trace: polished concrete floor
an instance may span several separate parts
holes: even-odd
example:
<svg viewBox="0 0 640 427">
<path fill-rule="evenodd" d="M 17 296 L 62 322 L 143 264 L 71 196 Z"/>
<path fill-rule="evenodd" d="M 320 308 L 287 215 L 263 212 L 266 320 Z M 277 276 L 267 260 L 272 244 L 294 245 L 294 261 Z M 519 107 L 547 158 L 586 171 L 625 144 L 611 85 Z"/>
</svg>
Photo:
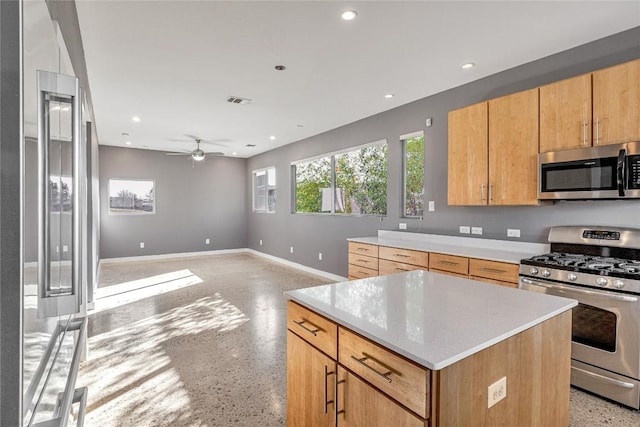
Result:
<svg viewBox="0 0 640 427">
<path fill-rule="evenodd" d="M 77 385 L 89 385 L 88 413 L 85 426 L 284 426 L 286 415 L 286 302 L 283 291 L 328 283 L 328 280 L 245 253 L 153 261 L 105 264 L 101 267 L 97 306 L 89 319 L 89 359 L 82 364 Z M 603 400 L 573 388 L 571 394 L 571 426 L 640 426 L 640 413 Z"/>
</svg>

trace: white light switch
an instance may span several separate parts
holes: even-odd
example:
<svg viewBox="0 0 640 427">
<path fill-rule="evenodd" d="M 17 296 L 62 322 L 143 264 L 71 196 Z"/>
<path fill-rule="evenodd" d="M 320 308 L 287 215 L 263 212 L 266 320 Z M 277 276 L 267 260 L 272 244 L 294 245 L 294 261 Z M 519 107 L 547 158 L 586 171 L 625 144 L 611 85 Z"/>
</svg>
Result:
<svg viewBox="0 0 640 427">
<path fill-rule="evenodd" d="M 144 248 L 145 246 L 144 242 L 140 242 L 139 244 L 140 248 Z"/>
<path fill-rule="evenodd" d="M 259 241 L 259 245 L 262 246 L 263 244 L 263 242 L 261 238 Z"/>
<path fill-rule="evenodd" d="M 507 237 L 515 237 L 519 238 L 520 236 L 520 229 L 507 229 Z"/>
<path fill-rule="evenodd" d="M 294 248 L 292 245 L 290 248 L 290 253 L 294 253 Z"/>
<path fill-rule="evenodd" d="M 435 202 L 433 201 L 429 201 L 428 204 L 428 211 L 432 212 L 435 211 Z"/>
<path fill-rule="evenodd" d="M 68 245 L 63 245 L 63 252 L 68 252 Z"/>
<path fill-rule="evenodd" d="M 470 234 L 471 231 L 470 226 L 460 226 L 459 228 L 459 232 L 465 234 Z"/>
<path fill-rule="evenodd" d="M 208 245 L 210 244 L 210 239 L 208 238 L 206 239 L 205 240 L 205 244 Z"/>
<path fill-rule="evenodd" d="M 318 259 L 321 260 L 323 259 L 323 254 L 320 252 L 319 251 Z"/>
</svg>

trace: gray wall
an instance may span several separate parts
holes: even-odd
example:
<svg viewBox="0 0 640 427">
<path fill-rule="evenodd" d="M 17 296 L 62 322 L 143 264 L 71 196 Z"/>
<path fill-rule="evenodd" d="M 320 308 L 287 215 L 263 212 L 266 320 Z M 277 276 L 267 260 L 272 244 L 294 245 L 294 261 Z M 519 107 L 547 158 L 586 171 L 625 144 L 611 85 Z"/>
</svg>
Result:
<svg viewBox="0 0 640 427">
<path fill-rule="evenodd" d="M 21 422 L 21 397 L 22 385 L 20 355 L 21 357 L 21 271 L 20 248 L 20 162 L 20 97 L 21 93 L 20 58 L 20 4 L 16 1 L 0 1 L 0 8 L 0 200 L 0 426 L 19 426 Z"/>
<path fill-rule="evenodd" d="M 436 210 L 425 214 L 420 232 L 457 235 L 459 225 L 480 226 L 484 229 L 483 238 L 506 239 L 506 228 L 521 228 L 521 241 L 544 242 L 550 226 L 572 224 L 614 225 L 640 228 L 640 201 L 594 201 L 562 202 L 550 206 L 526 207 L 447 207 L 447 116 L 449 111 L 474 103 L 542 85 L 630 60 L 640 58 L 640 27 L 487 77 L 280 148 L 251 158 L 247 164 L 247 176 L 250 182 L 251 170 L 275 165 L 277 176 L 277 214 L 249 214 L 249 247 L 260 251 L 343 276 L 347 275 L 347 246 L 345 238 L 376 235 L 378 229 L 397 230 L 399 222 L 408 222 L 409 231 L 416 231 L 420 225 L 417 219 L 401 219 L 401 148 L 397 136 L 424 129 L 426 150 L 425 199 L 435 201 Z M 385 138 L 388 142 L 388 214 L 381 222 L 375 217 L 348 217 L 325 215 L 291 215 L 291 183 L 290 163 L 296 160 Z M 433 117 L 433 127 L 425 128 L 426 117 Z M 323 252 L 324 261 L 318 261 L 318 252 Z M 247 199 L 251 197 L 251 185 L 249 181 Z M 294 245 L 294 253 L 290 254 L 289 247 Z"/>
<path fill-rule="evenodd" d="M 157 151 L 101 146 L 100 151 L 101 236 L 100 245 L 101 258 L 125 257 L 239 248 L 245 248 L 247 243 L 246 159 L 209 156 L 201 163 L 197 163 L 194 168 L 189 157 L 169 156 Z M 156 203 L 156 215 L 109 215 L 108 210 L 108 178 L 155 179 Z M 211 238 L 211 245 L 205 245 L 205 238 Z M 145 249 L 139 249 L 139 242 L 145 242 Z"/>
</svg>

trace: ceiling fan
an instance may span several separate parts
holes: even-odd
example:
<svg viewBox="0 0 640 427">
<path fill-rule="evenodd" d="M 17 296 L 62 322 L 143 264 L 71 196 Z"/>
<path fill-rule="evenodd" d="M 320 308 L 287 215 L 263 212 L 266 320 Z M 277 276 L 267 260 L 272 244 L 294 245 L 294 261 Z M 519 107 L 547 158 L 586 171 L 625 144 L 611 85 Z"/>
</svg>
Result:
<svg viewBox="0 0 640 427">
<path fill-rule="evenodd" d="M 189 135 L 187 135 L 195 141 L 197 145 L 193 151 L 189 151 L 185 150 L 182 152 L 170 152 L 164 154 L 171 156 L 189 156 L 195 161 L 201 161 L 205 159 L 206 154 L 217 156 L 222 156 L 225 154 L 222 152 L 209 152 L 207 153 L 200 148 L 200 143 L 207 143 L 217 145 L 223 145 L 212 142 L 204 141 L 199 138 Z M 171 140 L 176 141 L 182 142 L 185 140 Z"/>
</svg>

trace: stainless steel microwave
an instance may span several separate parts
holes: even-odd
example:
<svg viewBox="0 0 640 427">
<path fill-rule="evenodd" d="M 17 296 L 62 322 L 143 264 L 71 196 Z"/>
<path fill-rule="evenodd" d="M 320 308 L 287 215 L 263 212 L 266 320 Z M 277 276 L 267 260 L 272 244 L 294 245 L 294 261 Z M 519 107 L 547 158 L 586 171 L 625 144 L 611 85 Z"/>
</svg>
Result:
<svg viewBox="0 0 640 427">
<path fill-rule="evenodd" d="M 599 199 L 640 198 L 640 141 L 621 144 L 609 145 L 544 153 L 538 154 L 538 200 Z"/>
</svg>

